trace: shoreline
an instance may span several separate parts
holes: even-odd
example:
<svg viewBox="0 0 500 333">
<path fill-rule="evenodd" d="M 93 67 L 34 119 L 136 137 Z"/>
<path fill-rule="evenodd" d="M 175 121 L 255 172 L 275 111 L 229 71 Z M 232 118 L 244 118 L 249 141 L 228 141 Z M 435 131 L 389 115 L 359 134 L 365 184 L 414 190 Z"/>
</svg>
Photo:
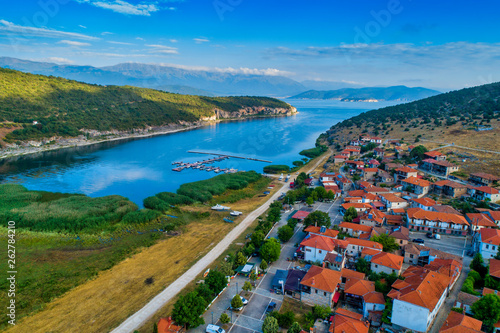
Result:
<svg viewBox="0 0 500 333">
<path fill-rule="evenodd" d="M 130 139 L 139 139 L 163 135 L 172 134 L 180 132 L 198 129 L 205 126 L 226 122 L 240 121 L 249 119 L 291 116 L 298 114 L 300 112 L 296 111 L 290 114 L 260 115 L 254 115 L 237 118 L 222 118 L 215 120 L 207 121 L 203 121 L 184 127 L 175 128 L 150 132 L 143 134 L 137 134 L 131 133 L 120 135 L 119 134 L 113 137 L 93 140 L 82 140 L 78 142 L 69 144 L 60 144 L 56 143 L 48 145 L 26 147 L 24 148 L 18 148 L 11 153 L 0 152 L 0 160 L 4 160 L 10 158 L 37 154 L 40 153 L 55 151 L 64 149 L 84 147 L 104 143 Z"/>
</svg>

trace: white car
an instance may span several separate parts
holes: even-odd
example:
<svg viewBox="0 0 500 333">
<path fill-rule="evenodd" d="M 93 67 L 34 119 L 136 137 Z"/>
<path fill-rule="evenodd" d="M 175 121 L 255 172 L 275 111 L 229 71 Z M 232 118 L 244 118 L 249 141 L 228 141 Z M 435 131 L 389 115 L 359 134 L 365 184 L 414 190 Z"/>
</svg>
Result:
<svg viewBox="0 0 500 333">
<path fill-rule="evenodd" d="M 240 297 L 242 301 L 243 305 L 247 305 L 248 304 L 248 300 L 241 296 Z"/>
<path fill-rule="evenodd" d="M 209 324 L 206 328 L 206 333 L 225 333 L 225 330 L 220 327 L 216 325 Z"/>
<path fill-rule="evenodd" d="M 243 214 L 242 212 L 238 211 L 234 211 L 230 212 L 230 215 L 234 216 L 238 216 Z"/>
</svg>

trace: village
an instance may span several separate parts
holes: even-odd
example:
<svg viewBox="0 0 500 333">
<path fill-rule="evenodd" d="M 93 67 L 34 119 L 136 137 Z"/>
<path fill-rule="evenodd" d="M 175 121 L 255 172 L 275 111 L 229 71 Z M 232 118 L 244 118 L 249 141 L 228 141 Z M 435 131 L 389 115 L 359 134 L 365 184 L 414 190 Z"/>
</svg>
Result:
<svg viewBox="0 0 500 333">
<path fill-rule="evenodd" d="M 500 298 L 496 295 L 500 287 L 500 193 L 497 187 L 500 177 L 480 172 L 464 176 L 457 164 L 450 162 L 449 157 L 438 149 L 428 150 L 422 145 L 408 145 L 398 141 L 365 135 L 348 143 L 330 156 L 322 170 L 290 180 L 289 189 L 280 196 L 281 216 L 266 236 L 264 243 L 280 243 L 280 251 L 276 257 L 267 261 L 263 259 L 263 246 L 250 255 L 229 280 L 228 285 L 207 308 L 203 315 L 205 324 L 189 330 L 201 333 L 247 333 L 267 331 L 332 333 L 355 332 L 500 332 Z M 158 321 L 158 332 L 179 332 L 185 329 L 168 317 Z M 293 230 L 287 237 L 283 237 L 285 228 Z"/>
</svg>

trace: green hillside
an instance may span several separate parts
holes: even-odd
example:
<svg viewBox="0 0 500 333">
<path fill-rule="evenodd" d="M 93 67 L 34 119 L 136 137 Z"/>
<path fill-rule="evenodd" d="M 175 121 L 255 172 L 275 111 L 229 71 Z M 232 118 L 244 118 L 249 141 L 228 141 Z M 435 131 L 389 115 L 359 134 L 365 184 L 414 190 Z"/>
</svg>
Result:
<svg viewBox="0 0 500 333">
<path fill-rule="evenodd" d="M 243 107 L 261 106 L 291 109 L 290 105 L 277 99 L 262 97 L 209 97 L 174 94 L 151 89 L 126 86 L 107 86 L 93 85 L 65 79 L 31 74 L 0 68 L 0 121 L 22 123 L 24 127 L 6 135 L 5 141 L 36 139 L 55 135 L 74 136 L 81 134 L 79 129 L 112 130 L 124 130 L 177 123 L 184 121 L 190 122 L 198 120 L 202 117 L 213 116 L 215 108 L 230 112 L 237 111 Z M 33 121 L 40 123 L 32 126 Z"/>
</svg>

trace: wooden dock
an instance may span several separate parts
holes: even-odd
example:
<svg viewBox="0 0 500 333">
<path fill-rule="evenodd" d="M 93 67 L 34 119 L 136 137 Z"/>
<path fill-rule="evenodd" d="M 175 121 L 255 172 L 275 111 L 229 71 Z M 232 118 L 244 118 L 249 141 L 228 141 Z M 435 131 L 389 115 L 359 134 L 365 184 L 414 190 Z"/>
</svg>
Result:
<svg viewBox="0 0 500 333">
<path fill-rule="evenodd" d="M 212 155 L 223 156 L 227 156 L 227 157 L 243 159 L 256 161 L 268 163 L 272 163 L 272 161 L 271 161 L 260 159 L 249 157 L 233 155 L 231 155 L 223 153 L 219 153 L 203 151 L 197 151 L 191 150 L 187 152 L 189 153 L 202 154 Z"/>
</svg>

